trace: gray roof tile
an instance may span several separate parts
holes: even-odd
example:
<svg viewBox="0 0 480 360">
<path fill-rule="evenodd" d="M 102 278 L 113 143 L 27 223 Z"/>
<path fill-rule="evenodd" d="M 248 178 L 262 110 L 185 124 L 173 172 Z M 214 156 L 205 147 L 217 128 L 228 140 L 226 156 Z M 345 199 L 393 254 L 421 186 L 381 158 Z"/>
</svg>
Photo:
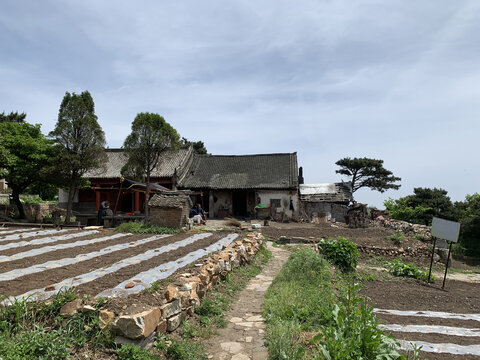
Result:
<svg viewBox="0 0 480 360">
<path fill-rule="evenodd" d="M 161 157 L 158 165 L 151 175 L 153 177 L 173 177 L 176 168 L 179 173 L 184 168 L 189 159 L 192 155 L 193 151 L 192 147 L 182 148 L 178 150 L 166 150 Z M 120 178 L 121 174 L 121 169 L 127 161 L 127 157 L 123 149 L 106 149 L 107 161 L 104 168 L 92 170 L 86 173 L 83 177 L 92 178 Z"/>
<path fill-rule="evenodd" d="M 296 153 L 285 153 L 281 154 L 235 155 L 195 155 L 191 166 L 179 183 L 179 187 L 194 189 L 290 189 L 298 187 L 298 172 L 297 157 Z"/>
</svg>

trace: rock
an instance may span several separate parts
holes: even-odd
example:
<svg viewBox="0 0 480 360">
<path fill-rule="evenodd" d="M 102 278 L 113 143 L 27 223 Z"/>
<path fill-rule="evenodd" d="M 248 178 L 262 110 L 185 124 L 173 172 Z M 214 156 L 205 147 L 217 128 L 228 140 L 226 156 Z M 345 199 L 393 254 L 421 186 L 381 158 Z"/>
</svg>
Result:
<svg viewBox="0 0 480 360">
<path fill-rule="evenodd" d="M 95 312 L 96 310 L 96 308 L 90 305 L 84 305 L 79 311 L 83 313 L 91 312 Z"/>
<path fill-rule="evenodd" d="M 163 306 L 162 309 L 164 316 L 164 318 L 169 318 L 181 312 L 181 301 L 179 298 Z"/>
<path fill-rule="evenodd" d="M 137 339 L 131 339 L 121 336 L 116 336 L 115 339 L 115 343 L 120 344 L 132 344 L 148 350 L 152 348 L 155 340 L 155 333 L 151 333 L 147 338 Z"/>
<path fill-rule="evenodd" d="M 135 283 L 134 282 L 130 282 L 126 284 L 125 285 L 125 289 L 133 288 L 135 285 Z"/>
<path fill-rule="evenodd" d="M 163 319 L 157 326 L 156 331 L 157 333 L 161 333 L 165 334 L 167 330 L 167 319 Z"/>
<path fill-rule="evenodd" d="M 59 314 L 64 317 L 68 317 L 72 316 L 77 313 L 80 309 L 82 305 L 82 300 L 80 299 L 76 299 L 72 301 L 67 303 L 61 307 Z"/>
<path fill-rule="evenodd" d="M 100 310 L 99 315 L 99 328 L 103 330 L 104 329 L 110 327 L 113 321 L 114 317 L 114 313 L 110 311 L 106 310 Z"/>
<path fill-rule="evenodd" d="M 129 315 L 125 315 L 118 318 L 115 323 L 115 327 L 121 332 L 123 336 L 130 339 L 134 339 L 145 338 L 152 334 L 157 327 L 161 318 L 162 312 L 161 308 L 152 308 L 154 309 L 147 310 L 137 314 Z"/>
<path fill-rule="evenodd" d="M 168 285 L 165 291 L 164 296 L 168 303 L 178 298 L 179 296 L 179 292 L 177 288 L 171 285 Z"/>
<path fill-rule="evenodd" d="M 167 331 L 170 332 L 171 332 L 178 328 L 182 320 L 182 314 L 177 314 L 179 315 L 176 315 L 167 319 Z"/>
</svg>

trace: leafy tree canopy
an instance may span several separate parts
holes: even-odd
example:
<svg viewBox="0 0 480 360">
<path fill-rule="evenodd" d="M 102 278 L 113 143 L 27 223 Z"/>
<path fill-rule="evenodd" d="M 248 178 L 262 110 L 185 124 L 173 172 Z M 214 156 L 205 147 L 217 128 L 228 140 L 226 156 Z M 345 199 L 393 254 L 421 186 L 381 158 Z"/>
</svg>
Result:
<svg viewBox="0 0 480 360">
<path fill-rule="evenodd" d="M 122 169 L 123 176 L 131 176 L 139 180 L 145 179 L 148 188 L 152 171 L 157 167 L 159 161 L 163 151 L 170 148 L 177 148 L 180 144 L 180 138 L 177 132 L 163 117 L 158 114 L 152 113 L 139 113 L 134 119 L 131 132 L 124 141 L 124 148 L 128 158 L 127 162 Z M 146 221 L 148 222 L 148 198 L 149 194 L 146 193 L 145 210 Z"/>
<path fill-rule="evenodd" d="M 95 113 L 93 98 L 87 90 L 79 94 L 66 92 L 64 97 L 60 106 L 58 118 L 55 128 L 49 135 L 55 142 L 55 161 L 53 170 L 60 185 L 64 186 L 69 188 L 66 222 L 68 222 L 71 216 L 72 206 L 76 188 L 85 185 L 85 181 L 82 177 L 86 172 L 92 169 L 101 167 L 106 159 L 104 150 L 105 142 L 104 132 L 98 122 Z"/>
<path fill-rule="evenodd" d="M 122 169 L 122 174 L 127 175 L 132 173 L 142 180 L 149 178 L 152 172 L 158 164 L 162 152 L 167 149 L 172 148 L 178 148 L 179 144 L 179 135 L 175 129 L 159 114 L 151 113 L 139 113 L 135 118 L 132 124 L 132 130 L 124 142 L 123 146 L 128 157 L 127 163 Z"/>
<path fill-rule="evenodd" d="M 10 121 L 0 122 L 0 178 L 5 178 L 12 190 L 12 196 L 19 212 L 20 217 L 24 219 L 24 213 L 23 206 L 19 198 L 20 193 L 33 184 L 41 180 L 42 170 L 47 164 L 50 158 L 52 147 L 52 142 L 44 137 L 41 132 L 39 123 L 36 126 L 23 121 Z"/>
<path fill-rule="evenodd" d="M 207 150 L 203 141 L 192 142 L 187 139 L 184 137 L 182 137 L 181 141 L 181 145 L 184 146 L 192 145 L 194 151 L 198 154 L 207 154 Z"/>
<path fill-rule="evenodd" d="M 352 186 L 352 193 L 363 187 L 366 187 L 383 193 L 384 192 L 389 189 L 399 189 L 400 185 L 394 183 L 402 179 L 394 176 L 392 172 L 383 167 L 383 160 L 372 159 L 364 157 L 365 158 L 347 158 L 349 157 L 338 160 L 336 164 L 341 168 L 335 172 L 337 173 L 348 176 L 350 179 Z"/>
<path fill-rule="evenodd" d="M 18 112 L 11 112 L 10 114 L 6 115 L 5 114 L 3 111 L 1 114 L 0 112 L 0 123 L 7 122 L 13 122 L 20 123 L 24 122 L 25 118 L 26 118 L 26 114 L 24 113 L 19 114 Z"/>
</svg>

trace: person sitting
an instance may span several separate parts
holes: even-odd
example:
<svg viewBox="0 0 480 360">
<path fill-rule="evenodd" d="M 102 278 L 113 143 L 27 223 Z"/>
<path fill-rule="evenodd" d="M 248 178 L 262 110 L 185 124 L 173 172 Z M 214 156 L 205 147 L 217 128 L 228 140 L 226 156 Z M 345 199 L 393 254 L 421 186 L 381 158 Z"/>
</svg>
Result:
<svg viewBox="0 0 480 360">
<path fill-rule="evenodd" d="M 200 204 L 196 204 L 196 205 L 194 208 L 190 209 L 189 217 L 193 219 L 193 221 L 200 225 L 200 224 L 205 222 L 204 217 L 205 217 L 205 213 L 201 207 L 201 205 Z"/>
</svg>

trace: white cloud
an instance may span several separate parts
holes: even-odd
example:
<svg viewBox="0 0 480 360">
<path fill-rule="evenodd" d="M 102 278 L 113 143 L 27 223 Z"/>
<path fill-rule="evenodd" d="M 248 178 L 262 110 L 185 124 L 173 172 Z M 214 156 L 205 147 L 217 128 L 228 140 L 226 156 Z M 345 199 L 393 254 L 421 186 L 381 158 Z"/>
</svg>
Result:
<svg viewBox="0 0 480 360">
<path fill-rule="evenodd" d="M 7 0 L 2 2 L 0 14 L 0 78 L 1 111 L 26 111 L 31 122 L 42 122 L 45 133 L 53 128 L 64 92 L 89 90 L 94 98 L 98 115 L 110 147 L 120 147 L 137 112 L 145 111 L 159 112 L 185 137 L 205 142 L 209 152 L 230 154 L 297 151 L 307 182 L 337 181 L 334 162 L 345 156 L 366 156 L 384 159 L 386 167 L 402 178 L 402 190 L 383 194 L 360 190 L 358 200 L 380 205 L 387 196 L 397 197 L 408 194 L 417 186 L 446 188 L 456 201 L 477 190 L 480 170 L 471 163 L 476 151 L 476 135 L 480 130 L 478 102 L 480 73 L 478 41 L 480 9 L 477 1 L 423 1 L 412 4 L 401 1 L 272 1 L 203 2 L 127 1 L 46 2 Z"/>
</svg>

